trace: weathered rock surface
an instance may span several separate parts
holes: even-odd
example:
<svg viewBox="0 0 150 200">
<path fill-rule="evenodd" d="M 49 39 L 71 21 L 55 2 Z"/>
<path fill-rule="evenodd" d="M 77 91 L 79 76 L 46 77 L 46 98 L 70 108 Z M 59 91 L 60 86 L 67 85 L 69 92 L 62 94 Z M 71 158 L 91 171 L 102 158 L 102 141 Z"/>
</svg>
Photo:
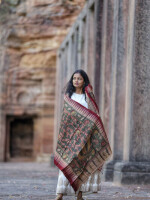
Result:
<svg viewBox="0 0 150 200">
<path fill-rule="evenodd" d="M 0 160 L 8 159 L 11 158 L 11 153 L 9 147 L 10 143 L 7 141 L 11 140 L 11 122 L 7 119 L 11 115 L 15 121 L 15 119 L 26 115 L 26 119 L 32 115 L 33 123 L 33 157 L 38 159 L 38 156 L 41 156 L 53 152 L 53 132 L 54 110 L 56 61 L 56 53 L 59 46 L 64 37 L 67 33 L 69 28 L 84 5 L 85 0 L 73 0 L 75 1 L 63 0 L 58 1 L 54 0 L 8 0 L 0 5 L 0 33 L 0 72 L 1 70 L 0 79 L 0 101 L 1 105 L 0 114 L 0 135 L 1 137 Z M 6 136 L 6 132 L 7 128 L 10 132 Z"/>
</svg>

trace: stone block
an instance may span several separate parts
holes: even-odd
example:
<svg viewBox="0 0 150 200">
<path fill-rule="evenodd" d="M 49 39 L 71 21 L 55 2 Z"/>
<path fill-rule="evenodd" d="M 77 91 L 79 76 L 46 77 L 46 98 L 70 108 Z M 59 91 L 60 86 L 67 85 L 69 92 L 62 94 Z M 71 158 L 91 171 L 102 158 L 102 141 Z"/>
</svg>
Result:
<svg viewBox="0 0 150 200">
<path fill-rule="evenodd" d="M 114 167 L 114 182 L 118 184 L 150 184 L 150 162 L 117 162 Z"/>
</svg>

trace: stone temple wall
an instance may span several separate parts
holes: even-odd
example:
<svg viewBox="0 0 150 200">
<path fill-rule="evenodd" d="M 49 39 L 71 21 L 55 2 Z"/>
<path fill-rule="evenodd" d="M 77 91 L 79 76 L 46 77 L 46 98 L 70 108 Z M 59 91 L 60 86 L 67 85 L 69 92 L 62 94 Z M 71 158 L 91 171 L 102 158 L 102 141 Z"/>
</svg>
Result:
<svg viewBox="0 0 150 200">
<path fill-rule="evenodd" d="M 57 96 L 59 97 L 56 101 L 55 117 L 57 119 L 55 127 L 55 136 L 59 132 L 58 125 L 60 121 L 60 112 L 62 108 L 63 94 L 63 89 L 73 72 L 77 69 L 82 68 L 87 72 L 94 89 L 95 96 L 100 109 L 100 113 L 107 133 L 110 141 L 113 153 L 111 160 L 105 165 L 104 172 L 104 179 L 118 183 L 127 184 L 133 183 L 144 184 L 150 183 L 150 147 L 149 143 L 150 139 L 149 129 L 150 123 L 150 69 L 149 65 L 150 61 L 150 26 L 149 22 L 150 16 L 150 0 L 102 0 L 98 1 L 94 0 L 88 0 L 83 10 L 78 17 L 69 33 L 59 48 L 57 70 Z M 56 147 L 57 136 L 54 143 Z"/>
<path fill-rule="evenodd" d="M 50 155 L 53 151 L 54 123 L 54 110 L 56 65 L 56 53 L 60 44 L 67 33 L 69 28 L 82 8 L 85 1 L 73 0 L 58 0 L 7 0 L 1 2 L 0 9 L 0 161 L 21 160 L 49 160 Z"/>
</svg>

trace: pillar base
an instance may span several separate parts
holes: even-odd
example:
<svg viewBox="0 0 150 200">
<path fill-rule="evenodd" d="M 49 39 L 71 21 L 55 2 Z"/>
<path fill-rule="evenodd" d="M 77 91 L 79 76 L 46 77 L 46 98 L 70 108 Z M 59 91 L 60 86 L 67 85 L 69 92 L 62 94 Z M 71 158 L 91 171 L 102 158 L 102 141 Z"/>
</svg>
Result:
<svg viewBox="0 0 150 200">
<path fill-rule="evenodd" d="M 114 166 L 117 161 L 110 161 L 106 163 L 104 167 L 103 174 L 102 179 L 103 177 L 103 181 L 109 182 L 107 181 L 112 182 L 113 181 L 114 175 Z"/>
<path fill-rule="evenodd" d="M 50 156 L 50 167 L 56 167 L 54 163 L 54 153 L 51 153 Z"/>
<path fill-rule="evenodd" d="M 150 184 L 150 162 L 117 162 L 114 167 L 114 182 L 120 185 L 121 184 Z"/>
</svg>

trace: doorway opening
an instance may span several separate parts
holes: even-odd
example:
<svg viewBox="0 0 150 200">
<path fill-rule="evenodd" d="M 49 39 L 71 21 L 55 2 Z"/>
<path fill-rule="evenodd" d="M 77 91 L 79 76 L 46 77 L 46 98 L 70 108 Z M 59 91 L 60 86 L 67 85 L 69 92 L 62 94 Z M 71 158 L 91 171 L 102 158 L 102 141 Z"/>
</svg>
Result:
<svg viewBox="0 0 150 200">
<path fill-rule="evenodd" d="M 24 161 L 33 160 L 33 142 L 34 138 L 33 121 L 33 117 L 7 117 L 7 139 L 6 149 L 7 147 L 6 154 L 6 161 Z"/>
</svg>

